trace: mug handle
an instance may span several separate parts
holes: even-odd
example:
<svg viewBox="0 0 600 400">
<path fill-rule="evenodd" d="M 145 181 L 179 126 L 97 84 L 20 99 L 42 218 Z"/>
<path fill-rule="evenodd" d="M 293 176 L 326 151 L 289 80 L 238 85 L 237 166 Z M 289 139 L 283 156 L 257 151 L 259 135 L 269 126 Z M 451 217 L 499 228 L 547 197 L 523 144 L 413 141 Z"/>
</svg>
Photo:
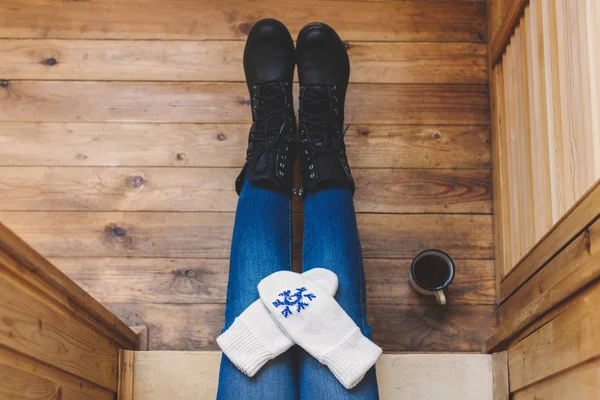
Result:
<svg viewBox="0 0 600 400">
<path fill-rule="evenodd" d="M 443 290 L 440 290 L 435 292 L 435 297 L 437 301 L 440 305 L 446 305 L 446 298 L 444 293 Z"/>
</svg>

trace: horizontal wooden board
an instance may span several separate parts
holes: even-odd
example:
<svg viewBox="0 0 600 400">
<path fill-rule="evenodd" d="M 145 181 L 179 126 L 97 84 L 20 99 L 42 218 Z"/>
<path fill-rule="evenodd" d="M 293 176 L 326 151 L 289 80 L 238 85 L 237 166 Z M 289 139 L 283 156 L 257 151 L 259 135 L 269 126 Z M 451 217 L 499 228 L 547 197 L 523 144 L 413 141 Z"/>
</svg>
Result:
<svg viewBox="0 0 600 400">
<path fill-rule="evenodd" d="M 449 392 L 455 399 L 468 400 L 491 400 L 491 355 L 476 354 L 382 354 L 376 365 L 380 399 L 385 400 L 435 400 L 448 397 Z M 135 353 L 135 381 L 134 400 L 157 400 L 167 398 L 174 400 L 192 400 L 216 398 L 219 366 L 222 354 L 216 351 L 194 352 L 171 352 L 151 351 Z"/>
<path fill-rule="evenodd" d="M 0 220 L 22 237 L 46 257 L 109 257 L 228 258 L 234 213 L 122 212 L 15 212 L 1 211 Z M 411 258 L 420 251 L 427 248 L 438 248 L 446 251 L 455 258 L 487 259 L 493 258 L 492 226 L 491 215 L 421 214 L 358 214 L 358 220 L 364 258 Z M 294 222 L 295 237 L 299 240 L 301 227 L 301 215 L 296 215 Z M 299 249 L 300 243 L 295 240 L 295 251 Z"/>
<path fill-rule="evenodd" d="M 228 265 L 230 261 L 223 259 L 102 258 L 53 258 L 52 260 L 57 266 L 97 299 L 103 302 L 120 303 L 226 303 Z M 435 299 L 430 296 L 421 296 L 413 290 L 408 281 L 410 260 L 364 259 L 364 266 L 367 285 L 367 297 L 369 304 L 379 303 L 398 304 L 435 304 Z M 452 284 L 446 291 L 450 306 L 457 304 L 494 304 L 493 262 L 489 260 L 456 260 L 456 276 Z"/>
<path fill-rule="evenodd" d="M 0 167 L 0 210 L 103 211 L 235 211 L 238 197 L 234 188 L 234 182 L 240 170 L 236 168 L 77 168 L 54 167 Z M 491 213 L 491 178 L 489 170 L 421 170 L 357 169 L 353 172 L 357 185 L 355 207 L 358 212 L 419 213 L 428 212 Z M 301 211 L 301 203 L 297 197 L 296 210 Z"/>
<path fill-rule="evenodd" d="M 552 309 L 590 283 L 600 277 L 600 220 L 597 220 L 556 256 L 542 269 L 530 279 L 515 293 L 499 306 L 497 313 L 498 317 L 499 327 L 488 343 L 490 349 L 494 348 L 510 338 L 545 313 Z"/>
<path fill-rule="evenodd" d="M 390 2 L 356 2 L 345 8 L 337 1 L 312 0 L 286 3 L 284 8 L 278 0 L 266 0 L 249 6 L 239 0 L 224 0 L 217 2 L 209 0 L 179 0 L 167 3 L 157 0 L 146 0 L 141 8 L 136 0 L 125 0 L 107 3 L 87 2 L 68 2 L 60 5 L 46 0 L 5 0 L 0 5 L 0 38 L 23 38 L 188 39 L 198 40 L 215 39 L 244 39 L 255 22 L 263 16 L 269 16 L 280 20 L 287 25 L 294 37 L 303 25 L 313 20 L 326 21 L 335 28 L 344 40 L 409 41 L 458 41 L 485 42 L 485 5 L 482 1 L 464 2 L 415 1 Z"/>
<path fill-rule="evenodd" d="M 451 307 L 444 307 L 437 305 L 413 305 L 380 304 L 368 306 L 367 310 L 369 322 L 373 329 L 373 340 L 382 347 L 384 351 L 475 352 L 482 352 L 486 341 L 495 329 L 494 306 L 486 305 L 455 305 Z"/>
<path fill-rule="evenodd" d="M 27 356 L 0 346 L 0 370 L 5 366 L 9 367 L 8 373 L 12 379 L 19 377 L 29 377 L 34 376 L 59 385 L 59 389 L 55 393 L 47 399 L 74 400 L 115 400 L 115 393 L 101 387 L 93 383 L 77 377 L 47 364 L 39 362 Z M 0 398 L 9 400 L 17 399 L 46 399 L 46 397 L 33 397 L 3 396 L 8 387 L 3 379 L 0 388 Z M 31 386 L 21 387 L 20 388 L 22 394 L 32 390 Z"/>
<path fill-rule="evenodd" d="M 117 374 L 117 349 L 114 343 L 102 334 L 72 315 L 68 310 L 58 304 L 50 297 L 41 293 L 22 279 L 13 274 L 4 264 L 8 262 L 3 252 L 0 253 L 0 345 L 18 352 L 95 383 L 111 391 L 116 392 Z"/>
<path fill-rule="evenodd" d="M 480 352 L 487 338 L 491 333 L 494 323 L 493 306 L 468 306 L 442 307 L 434 305 L 401 305 L 373 304 L 368 307 L 368 318 L 373 330 L 373 340 L 386 351 L 465 351 Z M 117 315 L 130 325 L 141 324 L 147 325 L 149 330 L 149 350 L 218 350 L 215 340 L 220 333 L 224 322 L 223 318 L 224 304 L 185 304 L 111 303 L 106 305 Z"/>
<path fill-rule="evenodd" d="M 17 370 L 10 367 L 0 364 L 0 382 L 3 382 L 0 386 L 0 399 L 22 399 L 26 400 L 31 399 L 35 400 L 40 399 L 40 400 L 61 398 L 60 391 L 60 386 L 55 382 L 33 374 Z"/>
<path fill-rule="evenodd" d="M 3 56 L 0 72 L 1 79 L 50 80 L 184 81 L 245 81 L 242 61 L 245 43 L 241 41 L 128 41 L 96 40 L 0 40 L 0 52 Z M 415 43 L 349 42 L 347 46 L 352 67 L 351 81 L 363 83 L 441 83 L 486 84 L 487 53 L 485 44 L 459 43 Z"/>
<path fill-rule="evenodd" d="M 433 296 L 424 296 L 417 293 L 410 285 L 408 279 L 410 272 L 411 260 L 405 259 L 396 260 L 376 259 L 364 259 L 365 278 L 367 286 L 367 296 L 368 304 L 382 303 L 403 305 L 414 304 L 433 305 L 437 302 Z M 449 307 L 466 304 L 495 305 L 494 288 L 494 273 L 493 260 L 471 260 L 455 259 L 456 274 L 453 282 L 445 291 Z"/>
<path fill-rule="evenodd" d="M 583 399 L 596 399 L 600 393 L 600 381 L 599 377 L 600 369 L 600 360 L 595 360 L 572 369 L 513 394 L 513 400 L 537 400 L 541 399 L 546 400 Z"/>
<path fill-rule="evenodd" d="M 75 165 L 88 166 L 172 166 L 239 167 L 243 166 L 250 124 L 161 124 L 97 123 L 5 123 L 0 125 L 0 165 L 7 166 L 34 165 L 65 166 Z M 486 127 L 446 126 L 352 125 L 345 136 L 350 166 L 354 168 L 491 168 L 489 133 Z"/>
<path fill-rule="evenodd" d="M 508 349 L 511 391 L 516 391 L 571 368 L 600 356 L 600 316 L 597 311 L 597 305 L 600 301 L 600 282 L 596 283 L 570 301 L 570 305 L 559 315 L 512 347 Z"/>
<path fill-rule="evenodd" d="M 34 81 L 7 81 L 0 89 L 0 121 L 46 121 L 62 122 L 66 121 L 119 122 L 198 122 L 235 123 L 251 121 L 250 102 L 246 83 L 153 82 Z M 348 89 L 345 111 L 346 123 L 367 123 L 410 124 L 485 125 L 489 124 L 487 87 L 483 85 L 445 85 L 351 84 Z"/>
</svg>

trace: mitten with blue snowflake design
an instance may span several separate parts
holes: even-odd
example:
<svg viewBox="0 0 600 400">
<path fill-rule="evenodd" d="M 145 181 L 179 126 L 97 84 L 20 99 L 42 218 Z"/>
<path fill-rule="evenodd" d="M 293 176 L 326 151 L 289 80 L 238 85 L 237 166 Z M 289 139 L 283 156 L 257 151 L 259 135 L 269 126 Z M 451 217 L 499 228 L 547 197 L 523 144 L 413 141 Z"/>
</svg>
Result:
<svg viewBox="0 0 600 400">
<path fill-rule="evenodd" d="M 245 374 L 250 377 L 254 376 L 266 362 L 278 356 L 293 346 L 294 342 L 279 328 L 259 298 L 252 304 L 237 318 L 231 326 L 216 339 L 219 346 L 223 352 L 236 367 Z M 314 285 L 319 287 L 325 292 L 333 296 L 336 292 L 338 285 L 337 275 L 331 271 L 321 268 L 315 268 L 301 274 Z"/>
<path fill-rule="evenodd" d="M 302 275 L 289 271 L 279 271 L 265 278 L 258 284 L 258 290 L 262 301 L 280 327 L 292 340 L 329 369 L 345 388 L 350 389 L 357 385 L 382 353 L 382 349 L 376 345 L 362 334 L 359 328 L 329 293 Z"/>
</svg>

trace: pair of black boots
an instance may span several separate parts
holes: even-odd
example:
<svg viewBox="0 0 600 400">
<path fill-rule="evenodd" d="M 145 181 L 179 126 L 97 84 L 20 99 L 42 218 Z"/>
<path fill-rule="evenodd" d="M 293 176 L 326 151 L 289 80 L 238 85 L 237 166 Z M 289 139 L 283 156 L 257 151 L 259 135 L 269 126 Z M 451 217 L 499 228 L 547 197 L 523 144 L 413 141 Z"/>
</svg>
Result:
<svg viewBox="0 0 600 400">
<path fill-rule="evenodd" d="M 332 28 L 322 23 L 310 23 L 299 32 L 295 49 L 291 35 L 282 23 L 273 19 L 264 19 L 257 22 L 249 34 L 244 53 L 244 68 L 251 101 L 253 121 L 249 136 L 246 163 L 236 181 L 236 191 L 240 193 L 245 177 L 253 182 L 280 190 L 289 194 L 304 194 L 330 187 L 346 187 L 354 192 L 354 183 L 348 164 L 343 136 L 344 105 L 350 70 L 349 60 L 344 43 Z M 300 87 L 299 104 L 299 135 L 296 134 L 296 121 L 293 103 L 293 87 L 294 68 L 297 63 Z M 302 187 L 297 190 L 294 185 L 294 166 L 297 156 L 300 160 Z"/>
</svg>

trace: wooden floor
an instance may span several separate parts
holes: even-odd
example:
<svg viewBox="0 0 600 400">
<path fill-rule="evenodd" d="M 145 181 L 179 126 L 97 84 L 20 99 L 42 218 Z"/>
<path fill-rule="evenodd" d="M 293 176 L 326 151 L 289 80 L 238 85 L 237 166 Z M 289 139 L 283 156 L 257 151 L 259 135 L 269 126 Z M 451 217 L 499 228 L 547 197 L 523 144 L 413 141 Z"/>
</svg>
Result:
<svg viewBox="0 0 600 400">
<path fill-rule="evenodd" d="M 2 0 L 0 10 L 0 219 L 130 325 L 148 325 L 150 350 L 216 350 L 215 337 L 222 328 L 232 224 L 237 199 L 233 182 L 243 161 L 250 116 L 241 60 L 245 37 L 255 20 L 269 16 L 283 20 L 295 36 L 304 23 L 320 19 L 336 28 L 348 46 L 352 67 L 346 114 L 351 127 L 347 135 L 348 153 L 357 182 L 356 205 L 365 261 L 370 321 L 374 329 L 374 340 L 387 351 L 481 351 L 494 326 L 494 286 L 485 9 L 484 0 L 351 1 L 347 0 L 266 1 L 217 0 L 94 0 L 88 1 Z M 407 283 L 410 259 L 420 250 L 432 247 L 444 249 L 457 260 L 457 276 L 448 294 L 449 306 L 442 308 L 412 292 Z M 301 246 L 302 216 L 298 202 L 295 217 L 296 250 Z"/>
</svg>

